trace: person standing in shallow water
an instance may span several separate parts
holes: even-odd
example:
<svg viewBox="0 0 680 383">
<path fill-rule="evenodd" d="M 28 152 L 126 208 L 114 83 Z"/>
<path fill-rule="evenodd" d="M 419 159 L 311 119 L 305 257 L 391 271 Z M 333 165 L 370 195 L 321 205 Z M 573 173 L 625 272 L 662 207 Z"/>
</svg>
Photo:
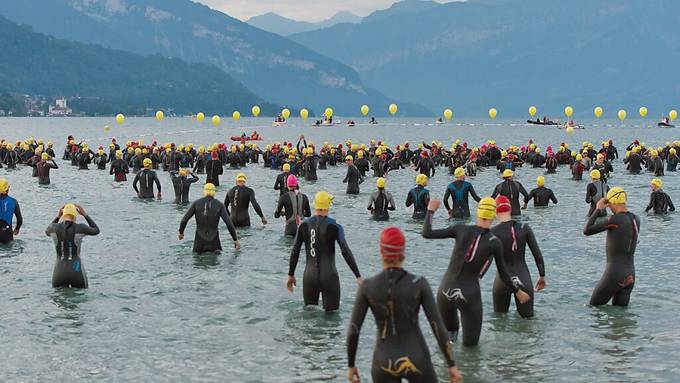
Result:
<svg viewBox="0 0 680 383">
<path fill-rule="evenodd" d="M 403 269 L 405 245 L 405 238 L 401 230 L 395 227 L 388 227 L 380 235 L 380 249 L 383 271 L 363 282 L 358 290 L 347 338 L 348 378 L 350 382 L 360 382 L 359 372 L 355 364 L 360 331 L 369 307 L 374 316 L 379 336 L 375 346 L 371 375 L 373 382 L 400 382 L 403 378 L 410 382 L 436 383 L 438 380 L 432 364 L 429 352 L 418 322 L 420 308 L 423 308 L 448 367 L 449 382 L 459 382 L 463 380 L 454 362 L 453 348 L 438 310 L 428 282 L 424 277 L 414 275 Z"/>
<path fill-rule="evenodd" d="M 243 173 L 239 173 L 236 178 L 236 186 L 229 190 L 225 198 L 224 204 L 228 212 L 235 227 L 250 227 L 249 207 L 251 203 L 256 213 L 261 219 L 262 224 L 266 225 L 267 221 L 263 214 L 259 204 L 256 199 L 254 190 L 246 186 L 246 182 L 247 176 Z"/>
<path fill-rule="evenodd" d="M 157 199 L 161 200 L 161 185 L 159 180 L 155 171 L 151 170 L 152 160 L 147 158 L 143 162 L 144 169 L 137 173 L 133 182 L 133 188 L 140 199 L 154 199 L 154 192 L 153 185 L 155 184 L 158 190 Z"/>
<path fill-rule="evenodd" d="M 0 179 L 0 244 L 7 244 L 13 241 L 15 236 L 19 235 L 23 220 L 19 204 L 15 198 L 9 196 L 10 184 L 6 179 Z M 16 226 L 12 229 L 13 220 L 16 216 Z"/>
<path fill-rule="evenodd" d="M 297 177 L 290 174 L 287 178 L 287 184 L 288 192 L 280 196 L 278 201 L 276 210 L 274 214 L 275 218 L 279 218 L 283 213 L 286 220 L 284 231 L 284 235 L 289 236 L 295 236 L 298 227 L 304 218 L 311 216 L 311 212 L 308 197 L 299 190 Z"/>
</svg>

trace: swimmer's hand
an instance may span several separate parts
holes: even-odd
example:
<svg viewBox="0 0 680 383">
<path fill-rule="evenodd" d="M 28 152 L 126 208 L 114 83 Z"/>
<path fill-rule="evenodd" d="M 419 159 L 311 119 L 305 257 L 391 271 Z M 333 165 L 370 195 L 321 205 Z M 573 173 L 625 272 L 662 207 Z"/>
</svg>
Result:
<svg viewBox="0 0 680 383">
<path fill-rule="evenodd" d="M 359 370 L 355 367 L 351 367 L 349 368 L 348 369 L 348 381 L 352 383 L 357 383 L 361 381 L 358 371 Z"/>
<path fill-rule="evenodd" d="M 546 285 L 545 279 L 544 277 L 540 277 L 537 282 L 535 290 L 538 291 L 545 289 Z"/>
<path fill-rule="evenodd" d="M 441 205 L 441 201 L 437 199 L 432 199 L 428 204 L 428 210 L 431 211 L 436 212 L 439 208 Z"/>
<path fill-rule="evenodd" d="M 528 204 L 529 203 L 525 202 L 521 209 L 524 210 L 526 210 L 528 206 Z"/>
<path fill-rule="evenodd" d="M 157 199 L 160 200 L 162 199 L 162 196 L 160 192 L 157 194 Z"/>
<path fill-rule="evenodd" d="M 20 231 L 20 229 L 16 228 L 18 229 L 14 229 L 13 231 L 13 235 L 15 236 L 19 235 Z"/>
<path fill-rule="evenodd" d="M 530 301 L 531 297 L 525 292 L 523 290 L 519 289 L 515 294 L 515 295 L 517 299 L 520 303 L 524 304 Z"/>
<path fill-rule="evenodd" d="M 261 220 L 263 225 L 267 225 L 267 221 L 268 222 L 266 218 L 264 217 L 263 216 Z"/>
<path fill-rule="evenodd" d="M 450 383 L 458 383 L 463 381 L 462 375 L 461 374 L 457 367 L 453 366 L 455 367 L 452 367 L 448 368 L 449 376 Z"/>
<path fill-rule="evenodd" d="M 236 251 L 240 250 L 241 246 L 240 241 L 238 240 L 234 242 L 234 247 Z"/>
<path fill-rule="evenodd" d="M 357 278 L 357 282 L 360 286 L 363 283 L 364 279 L 363 277 L 359 277 Z"/>
<path fill-rule="evenodd" d="M 607 199 L 605 198 L 601 198 L 596 204 L 596 209 L 601 210 L 605 209 L 607 207 L 608 203 Z"/>
<path fill-rule="evenodd" d="M 182 241 L 184 239 L 184 235 L 183 233 L 179 233 L 178 236 L 178 240 Z"/>
<path fill-rule="evenodd" d="M 296 280 L 294 276 L 288 276 L 288 279 L 286 283 L 286 287 L 290 293 L 292 293 L 294 292 L 294 288 L 296 285 Z"/>
<path fill-rule="evenodd" d="M 87 214 L 84 209 L 81 205 L 76 204 L 75 207 L 76 207 L 76 211 L 83 217 L 87 215 Z"/>
</svg>

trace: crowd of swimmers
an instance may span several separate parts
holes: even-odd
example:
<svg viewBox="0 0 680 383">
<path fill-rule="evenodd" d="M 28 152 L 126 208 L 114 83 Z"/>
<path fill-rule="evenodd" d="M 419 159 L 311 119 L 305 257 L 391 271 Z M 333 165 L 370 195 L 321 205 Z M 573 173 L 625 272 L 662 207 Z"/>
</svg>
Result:
<svg viewBox="0 0 680 383">
<path fill-rule="evenodd" d="M 69 137 L 61 159 L 80 169 L 108 169 L 116 182 L 124 182 L 133 173 L 132 190 L 142 199 L 162 198 L 158 170 L 169 173 L 177 203 L 189 205 L 179 224 L 178 238 L 183 241 L 188 222 L 195 220 L 194 253 L 221 251 L 219 221 L 225 224 L 237 250 L 241 247 L 237 229 L 250 226 L 250 206 L 265 226 L 268 222 L 242 169 L 259 164 L 278 172 L 273 187 L 280 194 L 273 217 L 285 217 L 284 235 L 293 237 L 286 288 L 293 293 L 298 282 L 295 276 L 303 246 L 306 255 L 302 284 L 304 305 L 318 305 L 320 298 L 325 311 L 336 311 L 340 304 L 340 279 L 335 263 L 336 242 L 359 286 L 347 339 L 348 378 L 352 383 L 360 380 L 355 364 L 359 335 L 368 308 L 373 314 L 379 331 L 371 374 L 374 382 L 398 382 L 403 378 L 413 382 L 436 382 L 436 375 L 417 320 L 421 305 L 448 366 L 449 381 L 462 380 L 454 361 L 452 344 L 461 336 L 464 347 L 478 345 L 482 326 L 482 305 L 479 281 L 494 261 L 497 269 L 492 294 L 494 312 L 508 312 L 513 295 L 519 315 L 525 318 L 534 316 L 534 292 L 546 288 L 546 272 L 542 254 L 531 226 L 516 220 L 531 201 L 537 207 L 559 203 L 555 193 L 545 186 L 547 177 L 562 166 L 569 167 L 573 180 L 581 180 L 584 172 L 589 172 L 585 201 L 589 209 L 584 235 L 606 232 L 607 266 L 590 299 L 590 305 L 628 305 L 635 281 L 634 253 L 639 240 L 640 218 L 627 210 L 627 194 L 621 187 L 608 185 L 619 153 L 611 140 L 602 142 L 599 148 L 586 141 L 575 151 L 565 143 L 543 150 L 532 140 L 524 146 L 499 147 L 493 139 L 475 148 L 457 139 L 448 149 L 441 142 L 419 143 L 413 148 L 408 141 L 392 147 L 383 142 L 314 145 L 302 136 L 296 142 L 271 143 L 260 149 L 255 143 L 219 144 L 204 146 L 127 142 L 122 146 L 115 140 L 92 151 L 87 144 Z M 341 224 L 329 215 L 334 197 L 326 191 L 318 191 L 312 200 L 302 191 L 299 180 L 316 181 L 317 171 L 345 164 L 346 194 L 359 194 L 362 183 L 370 176 L 376 178 L 376 188 L 371 193 L 366 205 L 375 220 L 387 221 L 397 205 L 386 184 L 391 175 L 409 168 L 415 171 L 415 186 L 408 191 L 404 206 L 413 208 L 413 218 L 423 220 L 422 235 L 425 239 L 454 238 L 455 243 L 448 267 L 434 296 L 426 279 L 405 271 L 405 239 L 401 230 L 393 225 L 380 233 L 380 249 L 383 271 L 370 278 L 363 279 Z M 86 288 L 88 283 L 80 255 L 83 237 L 98 234 L 100 229 L 81 205 L 65 204 L 44 232 L 53 239 L 57 256 L 52 281 L 54 287 Z M 677 170 L 680 141 L 655 148 L 635 140 L 626 148 L 623 162 L 629 174 L 652 173 L 650 201 L 645 210 L 662 215 L 675 210 L 669 195 L 663 191 L 662 175 Z M 50 184 L 50 171 L 58 169 L 52 144 L 31 138 L 15 144 L 0 141 L 0 167 L 29 166 L 40 184 Z M 10 195 L 10 183 L 0 177 L 0 243 L 9 244 L 19 234 L 23 222 L 19 202 Z M 498 171 L 502 180 L 487 197 L 481 197 L 468 179 L 483 168 Z M 451 219 L 471 218 L 469 198 L 478 202 L 474 225 L 461 223 L 437 229 L 433 227 L 435 213 L 443 204 Z M 428 181 L 442 169 L 454 177 L 440 200 L 429 196 Z M 514 178 L 514 171 L 523 166 L 546 169 L 530 192 Z M 225 167 L 239 171 L 223 202 L 215 198 Z M 189 202 L 189 188 L 200 179 L 197 175 L 204 175 L 203 198 Z M 525 259 L 526 246 L 531 251 L 539 276 L 534 284 Z M 86 223 L 76 223 L 80 215 Z"/>
</svg>

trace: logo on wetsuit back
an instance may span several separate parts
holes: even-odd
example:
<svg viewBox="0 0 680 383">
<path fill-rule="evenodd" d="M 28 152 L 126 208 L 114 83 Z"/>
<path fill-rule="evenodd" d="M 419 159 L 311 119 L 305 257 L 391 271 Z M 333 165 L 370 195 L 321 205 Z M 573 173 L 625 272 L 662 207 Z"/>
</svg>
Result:
<svg viewBox="0 0 680 383">
<path fill-rule="evenodd" d="M 464 302 L 468 302 L 467 301 L 462 292 L 460 288 L 456 288 L 454 289 L 442 290 L 442 294 L 450 301 L 454 301 L 459 300 Z"/>
<path fill-rule="evenodd" d="M 310 232 L 310 253 L 311 257 L 315 257 L 316 256 L 315 245 L 315 241 L 316 231 L 315 229 L 311 229 Z"/>
<path fill-rule="evenodd" d="M 422 375 L 422 373 L 411 361 L 409 357 L 400 357 L 393 363 L 391 359 L 387 361 L 389 362 L 387 367 L 380 366 L 382 370 L 395 377 L 400 377 L 408 374 L 409 373 L 419 374 Z"/>
<path fill-rule="evenodd" d="M 516 288 L 525 287 L 518 276 L 512 276 L 511 279 L 513 286 Z"/>
<path fill-rule="evenodd" d="M 619 286 L 623 288 L 627 287 L 634 284 L 634 277 L 631 275 L 626 276 L 620 284 L 619 282 Z"/>
</svg>

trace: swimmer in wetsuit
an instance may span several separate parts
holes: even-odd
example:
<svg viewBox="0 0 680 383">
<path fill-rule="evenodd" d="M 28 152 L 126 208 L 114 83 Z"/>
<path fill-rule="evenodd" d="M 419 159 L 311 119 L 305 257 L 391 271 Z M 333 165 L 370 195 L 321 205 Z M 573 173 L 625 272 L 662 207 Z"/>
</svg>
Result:
<svg viewBox="0 0 680 383">
<path fill-rule="evenodd" d="M 503 243 L 489 231 L 496 214 L 495 199 L 487 197 L 480 201 L 477 212 L 477 224 L 473 226 L 459 225 L 436 230 L 432 229 L 432 217 L 440 205 L 440 200 L 432 200 L 429 205 L 422 233 L 423 237 L 428 239 L 447 238 L 454 238 L 456 241 L 448 268 L 444 275 L 437 294 L 437 304 L 452 341 L 456 341 L 459 329 L 458 311 L 460 311 L 463 330 L 463 346 L 474 346 L 478 344 L 482 325 L 482 305 L 479 281 L 488 269 L 494 258 L 501 278 L 507 286 L 512 286 L 511 290 L 519 302 L 523 304 L 529 302 L 530 296 L 520 288 L 519 284 L 513 281 L 508 273 L 503 257 Z"/>
<path fill-rule="evenodd" d="M 60 210 L 58 215 L 47 228 L 45 233 L 53 239 L 56 250 L 57 256 L 52 278 L 52 287 L 81 288 L 88 288 L 88 280 L 82 263 L 81 254 L 81 247 L 83 236 L 96 236 L 101 232 L 95 223 L 79 205 L 67 204 Z M 87 225 L 76 223 L 76 217 L 80 214 L 87 221 Z"/>
<path fill-rule="evenodd" d="M 520 223 L 511 219 L 511 205 L 506 196 L 499 196 L 496 200 L 497 210 L 497 216 L 500 223 L 492 229 L 491 233 L 501 240 L 503 244 L 503 258 L 508 272 L 514 284 L 519 285 L 531 298 L 527 303 L 521 303 L 516 299 L 517 312 L 524 318 L 534 317 L 534 290 L 531 276 L 525 258 L 525 249 L 527 244 L 534 257 L 539 273 L 539 278 L 536 285 L 536 291 L 541 291 L 546 287 L 545 276 L 545 268 L 542 255 L 532 229 L 526 224 Z M 493 287 L 493 299 L 494 311 L 504 313 L 508 312 L 510 304 L 513 288 L 505 284 L 501 275 L 497 272 Z"/>
<path fill-rule="evenodd" d="M 382 231 L 380 238 L 380 252 L 382 260 L 383 271 L 373 277 L 366 279 L 358 289 L 347 338 L 348 370 L 348 378 L 350 382 L 360 382 L 359 373 L 355 365 L 356 355 L 360 331 L 369 307 L 373 314 L 377 327 L 377 340 L 374 351 L 371 375 L 373 382 L 381 383 L 400 382 L 404 379 L 410 382 L 439 383 L 433 367 L 429 351 L 418 322 L 420 307 L 423 309 L 448 366 L 449 382 L 458 382 L 462 380 L 460 373 L 455 365 L 453 355 L 453 346 L 449 339 L 442 319 L 437 309 L 429 283 L 424 277 L 414 275 L 403 269 L 405 238 L 401 230 L 395 227 L 389 227 Z"/>
<path fill-rule="evenodd" d="M 608 185 L 601 178 L 601 174 L 599 170 L 595 169 L 591 171 L 591 182 L 587 186 L 585 202 L 590 204 L 590 208 L 588 214 L 589 218 L 594 212 L 598 212 L 601 216 L 606 216 L 606 209 L 597 209 L 596 205 L 599 200 L 605 197 L 609 189 Z"/>
<path fill-rule="evenodd" d="M 465 180 L 465 170 L 461 167 L 455 168 L 454 175 L 456 180 L 448 185 L 445 193 L 443 202 L 451 218 L 466 218 L 470 217 L 470 212 L 468 199 L 470 195 L 475 201 L 479 202 L 481 199 L 475 191 L 471 183 Z M 452 205 L 449 205 L 448 199 L 452 198 Z"/>
<path fill-rule="evenodd" d="M 266 225 L 267 221 L 263 214 L 259 204 L 255 198 L 255 194 L 254 190 L 246 186 L 246 175 L 243 173 L 239 173 L 236 178 L 236 186 L 229 190 L 225 198 L 224 204 L 228 212 L 235 227 L 250 227 L 250 218 L 248 210 L 251 203 L 256 213 L 261 219 L 262 224 Z"/>
<path fill-rule="evenodd" d="M 332 218 L 328 216 L 333 197 L 324 190 L 316 194 L 314 202 L 315 212 L 313 216 L 305 220 L 298 228 L 290 257 L 288 277 L 286 284 L 287 289 L 292 293 L 296 284 L 295 271 L 297 266 L 302 245 L 305 244 L 306 256 L 306 263 L 303 278 L 303 293 L 305 305 L 318 305 L 320 294 L 323 299 L 323 307 L 326 312 L 334 311 L 339 308 L 341 291 L 339 278 L 335 263 L 335 243 L 337 242 L 340 247 L 342 255 L 355 276 L 359 285 L 363 281 L 352 253 L 346 241 L 343 227 Z"/>
<path fill-rule="evenodd" d="M 38 179 L 39 185 L 48 185 L 51 183 L 49 174 L 51 169 L 57 169 L 59 168 L 54 159 L 50 157 L 47 153 L 42 153 L 41 157 L 41 161 L 36 164 L 36 167 L 38 175 Z"/>
<path fill-rule="evenodd" d="M 187 169 L 181 169 L 178 171 L 170 171 L 171 179 L 175 193 L 175 203 L 189 203 L 189 193 L 191 184 L 196 182 L 200 179 Z"/>
<path fill-rule="evenodd" d="M 427 212 L 427 208 L 430 198 L 429 192 L 426 188 L 428 181 L 428 177 L 423 174 L 418 174 L 416 178 L 416 187 L 412 188 L 409 192 L 405 203 L 407 207 L 414 206 L 413 219 L 424 219 Z"/>
<path fill-rule="evenodd" d="M 144 169 L 137 173 L 133 182 L 133 188 L 140 199 L 154 199 L 154 191 L 153 186 L 155 182 L 158 191 L 157 198 L 161 200 L 161 185 L 159 180 L 155 171 L 151 170 L 152 160 L 147 158 L 143 162 Z"/>
<path fill-rule="evenodd" d="M 275 218 L 279 218 L 283 211 L 286 221 L 284 231 L 284 235 L 289 236 L 295 236 L 298 227 L 301 223 L 304 217 L 311 217 L 311 212 L 308 197 L 299 190 L 297 177 L 293 175 L 289 175 L 287 178 L 287 186 L 288 192 L 280 196 L 277 205 L 274 215 Z"/>
<path fill-rule="evenodd" d="M 652 192 L 650 196 L 650 201 L 644 212 L 647 212 L 653 209 L 655 214 L 666 214 L 670 211 L 672 212 L 676 210 L 669 195 L 662 190 L 663 183 L 660 179 L 656 178 L 651 181 Z"/>
<path fill-rule="evenodd" d="M 204 187 L 204 197 L 193 202 L 182 219 L 180 224 L 178 238 L 180 241 L 184 239 L 184 231 L 189 220 L 193 217 L 196 219 L 196 228 L 193 249 L 195 253 L 213 252 L 222 250 L 218 227 L 220 219 L 227 225 L 227 228 L 234 242 L 234 249 L 240 250 L 240 243 L 237 237 L 235 228 L 227 212 L 226 207 L 222 203 L 215 199 L 216 189 L 213 184 L 208 183 Z"/>
<path fill-rule="evenodd" d="M 118 150 L 115 153 L 116 159 L 111 162 L 110 167 L 110 175 L 114 175 L 114 181 L 119 182 L 128 181 L 126 176 L 129 172 L 129 166 L 127 162 L 123 159 L 123 155 L 122 151 Z"/>
<path fill-rule="evenodd" d="M 19 204 L 16 199 L 7 195 L 9 194 L 10 184 L 6 179 L 0 179 L 0 244 L 7 244 L 13 241 L 14 237 L 19 234 L 23 221 Z M 16 226 L 12 229 L 13 219 L 16 218 Z"/>
<path fill-rule="evenodd" d="M 360 192 L 359 186 L 364 180 L 356 166 L 354 165 L 353 158 L 350 154 L 344 159 L 348 167 L 346 175 L 344 179 L 343 178 L 343 183 L 347 183 L 346 194 L 359 194 Z"/>
<path fill-rule="evenodd" d="M 369 199 L 367 208 L 371 213 L 375 220 L 384 221 L 389 220 L 389 210 L 394 211 L 396 208 L 392 194 L 385 190 L 385 186 L 386 180 L 381 177 L 377 179 L 376 185 L 378 190 L 372 193 Z"/>
<path fill-rule="evenodd" d="M 558 202 L 552 190 L 545 187 L 545 180 L 543 176 L 539 176 L 536 181 L 537 187 L 530 192 L 527 198 L 524 199 L 524 205 L 522 209 L 526 209 L 529 202 L 533 199 L 534 201 L 534 207 L 547 207 L 551 201 L 555 204 L 559 203 Z"/>
<path fill-rule="evenodd" d="M 626 205 L 626 193 L 621 187 L 612 187 L 605 198 L 601 198 L 596 205 L 597 211 L 603 210 L 609 207 L 613 215 L 606 218 L 597 219 L 601 216 L 596 213 L 591 214 L 584 230 L 584 234 L 588 236 L 607 231 L 606 246 L 607 263 L 604 273 L 592 294 L 590 301 L 591 306 L 606 305 L 611 299 L 614 306 L 627 306 L 635 283 L 635 276 L 634 255 L 639 238 L 640 220 L 635 214 L 628 212 Z"/>
<path fill-rule="evenodd" d="M 495 198 L 500 195 L 504 195 L 511 201 L 512 209 L 512 215 L 515 216 L 521 215 L 521 209 L 519 200 L 520 194 L 524 197 L 525 201 L 529 196 L 522 184 L 513 180 L 514 174 L 513 170 L 505 169 L 502 174 L 504 181 L 497 185 L 491 197 Z"/>
<path fill-rule="evenodd" d="M 278 174 L 276 178 L 274 186 L 274 190 L 279 190 L 281 196 L 287 193 L 288 189 L 287 188 L 287 179 L 290 174 L 290 163 L 285 163 L 282 167 L 282 173 Z"/>
</svg>

